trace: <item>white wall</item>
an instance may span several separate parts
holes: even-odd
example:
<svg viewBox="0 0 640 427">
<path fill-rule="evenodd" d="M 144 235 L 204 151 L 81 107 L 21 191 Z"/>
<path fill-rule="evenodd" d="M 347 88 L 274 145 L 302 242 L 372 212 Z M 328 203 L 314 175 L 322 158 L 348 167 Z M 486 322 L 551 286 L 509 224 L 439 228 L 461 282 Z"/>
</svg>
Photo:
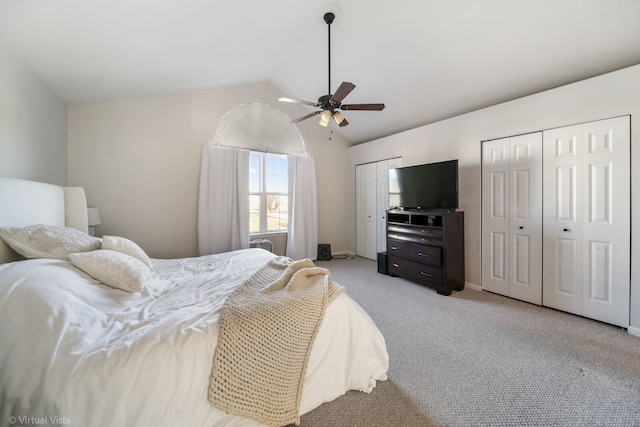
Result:
<svg viewBox="0 0 640 427">
<path fill-rule="evenodd" d="M 102 225 L 96 228 L 96 235 L 120 235 L 136 241 L 154 258 L 170 258 L 197 255 L 197 202 L 202 144 L 212 142 L 219 119 L 231 108 L 245 102 L 262 102 L 274 106 L 293 118 L 308 113 L 301 106 L 277 102 L 283 94 L 269 83 L 76 105 L 69 107 L 69 184 L 85 187 L 89 204 L 100 207 Z M 309 154 L 315 158 L 318 182 L 319 216 L 319 240 L 345 249 L 349 243 L 349 237 L 334 219 L 340 216 L 342 206 L 348 204 L 346 140 L 317 125 L 317 121 L 309 120 L 299 124 Z"/>
<path fill-rule="evenodd" d="M 349 148 L 351 200 L 355 200 L 354 165 L 402 155 L 403 166 L 458 158 L 460 169 L 459 183 L 460 201 L 460 210 L 465 211 L 465 249 L 466 279 L 468 283 L 481 286 L 481 141 L 629 114 L 632 120 L 632 234 L 631 325 L 635 328 L 640 328 L 640 231 L 640 196 L 636 197 L 635 189 L 640 188 L 640 151 L 640 142 L 640 65 L 618 71 L 498 105 Z M 355 231 L 355 202 L 351 202 L 346 218 L 350 218 L 351 229 Z M 351 248 L 355 248 L 355 232 L 350 232 Z"/>
<path fill-rule="evenodd" d="M 62 185 L 67 185 L 67 108 L 48 87 L 40 81 L 23 62 L 0 41 L 0 176 L 28 179 Z"/>
</svg>

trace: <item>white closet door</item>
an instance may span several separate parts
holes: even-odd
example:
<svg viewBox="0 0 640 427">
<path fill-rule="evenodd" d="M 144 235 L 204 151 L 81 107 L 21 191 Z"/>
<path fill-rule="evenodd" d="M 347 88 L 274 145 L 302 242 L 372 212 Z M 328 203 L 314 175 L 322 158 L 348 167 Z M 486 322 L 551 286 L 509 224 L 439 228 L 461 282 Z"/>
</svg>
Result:
<svg viewBox="0 0 640 427">
<path fill-rule="evenodd" d="M 511 262 L 509 288 L 509 296 L 538 305 L 542 304 L 542 149 L 542 133 L 533 133 L 510 138 L 510 240 L 510 250 Z"/>
<path fill-rule="evenodd" d="M 366 191 L 365 168 L 366 165 L 357 165 L 356 168 L 356 254 L 359 256 L 365 256 L 366 248 Z"/>
<path fill-rule="evenodd" d="M 376 163 L 377 167 L 377 215 L 376 219 L 377 239 L 377 253 L 386 252 L 386 212 L 389 208 L 389 169 L 396 168 L 401 166 L 401 158 L 392 158 L 394 159 L 383 160 Z"/>
<path fill-rule="evenodd" d="M 386 211 L 389 206 L 389 180 L 388 175 L 389 165 L 389 161 L 385 160 L 376 163 L 377 177 L 376 186 L 377 184 L 376 199 L 376 252 L 386 252 Z"/>
<path fill-rule="evenodd" d="M 544 305 L 625 327 L 629 325 L 630 232 L 630 122 L 628 116 L 546 131 L 544 135 L 545 206 L 544 211 Z"/>
<path fill-rule="evenodd" d="M 377 204 L 376 200 L 377 184 L 377 167 L 375 162 L 356 166 L 356 204 L 357 226 L 356 233 L 357 243 L 356 254 L 360 256 L 376 260 L 377 256 L 376 248 L 377 244 L 376 233 L 376 212 Z"/>
<path fill-rule="evenodd" d="M 543 297 L 543 305 L 581 315 L 582 297 L 582 249 L 581 240 L 583 207 L 581 198 L 583 181 L 580 173 L 582 162 L 582 129 L 580 125 L 566 127 L 544 131 L 544 192 L 545 196 L 544 213 L 544 232 L 543 280 L 544 284 Z"/>
<path fill-rule="evenodd" d="M 386 251 L 386 212 L 389 207 L 389 169 L 399 167 L 401 163 L 401 158 L 394 158 L 356 166 L 356 255 L 375 260 L 378 253 Z"/>
<path fill-rule="evenodd" d="M 377 254 L 376 250 L 377 246 L 377 240 L 376 235 L 377 231 L 376 227 L 377 223 L 376 218 L 377 201 L 376 197 L 377 191 L 377 167 L 375 163 L 365 165 L 366 207 L 366 243 L 364 257 L 375 260 L 377 259 Z"/>
<path fill-rule="evenodd" d="M 630 248 L 630 121 L 629 116 L 583 124 L 584 151 L 583 162 L 583 196 L 584 200 L 583 237 L 583 301 L 582 312 L 584 316 L 625 327 L 629 325 Z"/>
<path fill-rule="evenodd" d="M 482 192 L 482 287 L 486 290 L 504 295 L 509 295 L 510 264 L 509 259 L 510 208 L 509 197 L 509 137 L 498 140 L 483 142 Z"/>
<path fill-rule="evenodd" d="M 482 260 L 483 289 L 498 293 L 536 304 L 542 304 L 542 136 L 540 132 L 492 141 L 483 143 L 483 199 Z"/>
</svg>

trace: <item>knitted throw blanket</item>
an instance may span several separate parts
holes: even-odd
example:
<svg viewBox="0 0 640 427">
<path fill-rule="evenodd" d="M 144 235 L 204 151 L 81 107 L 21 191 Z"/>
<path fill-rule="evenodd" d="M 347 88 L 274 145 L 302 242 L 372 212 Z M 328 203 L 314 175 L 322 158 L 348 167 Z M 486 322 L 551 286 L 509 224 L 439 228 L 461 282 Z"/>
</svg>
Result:
<svg viewBox="0 0 640 427">
<path fill-rule="evenodd" d="M 208 398 L 212 405 L 227 412 L 252 418 L 268 425 L 279 426 L 300 422 L 299 409 L 303 383 L 307 364 L 313 342 L 327 306 L 344 289 L 330 279 L 328 270 L 317 267 L 309 260 L 294 261 L 286 257 L 275 257 L 231 293 L 225 302 L 221 312 L 219 337 L 214 357 L 210 380 Z"/>
</svg>

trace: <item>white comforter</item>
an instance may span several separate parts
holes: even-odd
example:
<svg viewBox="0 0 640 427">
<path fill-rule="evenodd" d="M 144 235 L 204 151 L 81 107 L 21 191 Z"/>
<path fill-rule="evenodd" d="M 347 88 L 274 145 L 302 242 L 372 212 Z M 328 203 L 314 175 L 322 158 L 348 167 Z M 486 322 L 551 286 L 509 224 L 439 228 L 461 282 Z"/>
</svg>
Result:
<svg viewBox="0 0 640 427">
<path fill-rule="evenodd" d="M 68 262 L 49 259 L 35 259 L 0 265 L 0 425 L 15 424 L 95 426 L 258 426 L 256 421 L 227 414 L 211 406 L 207 400 L 208 381 L 217 338 L 219 312 L 227 294 L 274 255 L 259 249 L 250 249 L 211 256 L 173 260 L 153 260 L 154 274 L 142 294 L 133 294 L 110 288 L 92 279 Z M 353 389 L 370 392 L 377 381 L 386 379 L 388 356 L 383 337 L 368 315 L 346 294 L 342 294 L 328 308 L 314 344 L 306 374 L 300 410 L 302 414 Z"/>
</svg>

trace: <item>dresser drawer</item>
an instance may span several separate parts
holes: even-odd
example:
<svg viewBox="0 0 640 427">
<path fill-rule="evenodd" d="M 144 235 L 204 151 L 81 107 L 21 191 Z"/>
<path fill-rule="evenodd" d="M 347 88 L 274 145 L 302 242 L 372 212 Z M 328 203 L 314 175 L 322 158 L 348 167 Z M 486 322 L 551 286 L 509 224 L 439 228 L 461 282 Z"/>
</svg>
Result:
<svg viewBox="0 0 640 427">
<path fill-rule="evenodd" d="M 408 235 L 421 237 L 426 238 L 442 238 L 443 235 L 442 228 L 438 227 L 431 227 L 408 225 L 397 225 L 389 224 L 387 228 L 388 232 L 395 233 L 400 233 Z"/>
<path fill-rule="evenodd" d="M 443 287 L 443 275 L 442 268 L 430 266 L 390 255 L 388 258 L 388 273 L 393 276 L 394 275 L 437 287 Z"/>
<path fill-rule="evenodd" d="M 419 235 L 400 233 L 395 233 L 388 230 L 387 236 L 388 238 L 424 245 L 428 245 L 443 246 L 442 238 L 438 237 L 421 236 Z"/>
<path fill-rule="evenodd" d="M 387 251 L 389 255 L 393 255 L 422 263 L 428 264 L 434 266 L 442 266 L 442 247 L 431 246 L 392 239 L 387 239 Z"/>
</svg>

